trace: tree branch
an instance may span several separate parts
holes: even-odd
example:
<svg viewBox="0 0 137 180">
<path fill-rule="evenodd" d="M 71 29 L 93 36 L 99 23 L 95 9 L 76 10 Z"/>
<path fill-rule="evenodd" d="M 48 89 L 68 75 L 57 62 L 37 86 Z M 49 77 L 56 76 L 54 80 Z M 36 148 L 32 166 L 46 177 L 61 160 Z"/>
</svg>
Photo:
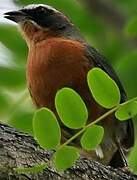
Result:
<svg viewBox="0 0 137 180">
<path fill-rule="evenodd" d="M 26 134 L 19 132 L 13 128 L 6 125 L 0 124 L 0 179 L 3 180 L 18 180 L 16 179 L 23 180 L 28 180 L 33 179 L 33 180 L 37 179 L 42 180 L 47 179 L 54 180 L 67 179 L 76 180 L 74 179 L 83 180 L 100 180 L 115 180 L 113 179 L 122 180 L 137 180 L 137 176 L 133 174 L 132 173 L 128 174 L 119 169 L 119 170 L 106 166 L 102 165 L 97 162 L 90 161 L 83 157 L 80 157 L 80 158 L 75 165 L 75 166 L 64 172 L 58 172 L 51 166 L 50 168 L 46 169 L 42 172 L 35 174 L 17 174 L 14 170 L 14 168 L 19 167 L 30 167 L 37 164 L 41 164 L 42 162 L 46 162 L 50 157 L 52 153 L 48 151 L 45 151 L 41 148 L 39 146 L 35 141 L 33 138 Z"/>
</svg>

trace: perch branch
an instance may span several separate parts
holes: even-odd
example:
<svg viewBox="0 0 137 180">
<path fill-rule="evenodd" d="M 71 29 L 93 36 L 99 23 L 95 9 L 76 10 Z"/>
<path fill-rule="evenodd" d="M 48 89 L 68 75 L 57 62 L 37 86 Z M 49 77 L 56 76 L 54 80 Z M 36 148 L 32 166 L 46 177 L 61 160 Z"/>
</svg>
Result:
<svg viewBox="0 0 137 180">
<path fill-rule="evenodd" d="M 16 179 L 23 180 L 28 180 L 33 179 L 33 180 L 37 179 L 42 180 L 47 179 L 52 180 L 65 180 L 63 179 L 74 180 L 76 179 L 81 180 L 116 180 L 114 179 L 121 180 L 137 180 L 137 176 L 131 173 L 130 174 L 125 172 L 120 169 L 114 169 L 108 166 L 105 166 L 97 162 L 92 161 L 82 157 L 78 160 L 74 167 L 71 168 L 64 172 L 57 172 L 52 166 L 52 164 L 47 170 L 46 168 L 43 172 L 32 174 L 18 174 L 14 170 L 14 168 L 19 167 L 30 167 L 37 164 L 40 164 L 47 161 L 51 157 L 52 153 L 48 151 L 45 151 L 41 148 L 39 146 L 34 139 L 30 136 L 26 134 L 19 132 L 13 128 L 6 125 L 0 124 L 0 180 L 18 180 Z"/>
</svg>

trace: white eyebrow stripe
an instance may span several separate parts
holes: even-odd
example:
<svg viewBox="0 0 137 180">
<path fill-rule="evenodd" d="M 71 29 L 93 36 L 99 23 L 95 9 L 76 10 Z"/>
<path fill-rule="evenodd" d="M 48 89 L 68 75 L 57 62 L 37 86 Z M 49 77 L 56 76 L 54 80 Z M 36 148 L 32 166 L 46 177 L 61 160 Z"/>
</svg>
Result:
<svg viewBox="0 0 137 180">
<path fill-rule="evenodd" d="M 28 5 L 22 8 L 25 9 L 29 9 L 27 10 L 32 9 L 34 9 L 40 6 L 45 7 L 47 9 L 52 10 L 56 12 L 60 12 L 59 11 L 52 7 L 48 5 L 44 4 L 32 4 Z"/>
</svg>

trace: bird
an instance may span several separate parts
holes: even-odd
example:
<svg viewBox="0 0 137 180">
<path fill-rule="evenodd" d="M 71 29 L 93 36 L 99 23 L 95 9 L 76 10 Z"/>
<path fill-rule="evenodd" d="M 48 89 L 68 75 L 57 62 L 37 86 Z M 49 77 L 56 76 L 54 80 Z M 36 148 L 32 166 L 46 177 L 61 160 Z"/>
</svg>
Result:
<svg viewBox="0 0 137 180">
<path fill-rule="evenodd" d="M 127 97 L 124 89 L 116 73 L 105 57 L 97 50 L 87 43 L 85 39 L 81 34 L 79 30 L 64 13 L 46 4 L 30 4 L 15 11 L 5 12 L 4 17 L 18 24 L 22 35 L 28 46 L 28 55 L 26 71 L 27 83 L 28 88 L 33 101 L 37 108 L 47 107 L 57 114 L 54 102 L 55 96 L 58 90 L 64 87 L 69 87 L 79 93 L 86 105 L 89 113 L 88 122 L 91 122 L 107 111 L 97 103 L 96 103 L 91 94 L 86 81 L 88 71 L 95 67 L 101 68 L 104 71 L 114 80 L 120 89 L 121 99 L 121 103 L 126 101 Z M 117 120 L 114 114 L 106 118 L 100 123 L 104 128 L 105 133 L 102 141 L 95 151 L 91 151 L 81 150 L 81 154 L 89 159 L 91 159 L 116 168 L 123 168 L 128 166 L 126 157 L 131 148 L 134 144 L 134 128 L 132 119 L 122 122 Z M 62 131 L 62 142 L 74 135 L 74 131 L 72 129 L 65 127 L 61 123 Z M 80 149 L 80 144 L 78 139 L 73 142 Z"/>
</svg>

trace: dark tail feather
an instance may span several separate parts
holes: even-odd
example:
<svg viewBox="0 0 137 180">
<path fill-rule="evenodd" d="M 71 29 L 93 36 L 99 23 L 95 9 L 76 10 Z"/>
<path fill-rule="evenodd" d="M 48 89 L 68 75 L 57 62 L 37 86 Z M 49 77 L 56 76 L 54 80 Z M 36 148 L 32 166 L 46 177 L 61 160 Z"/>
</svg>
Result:
<svg viewBox="0 0 137 180">
<path fill-rule="evenodd" d="M 119 148 L 113 156 L 109 164 L 111 166 L 115 168 L 119 168 L 128 167 L 127 161 L 126 157 L 122 148 L 120 148 L 120 150 Z"/>
</svg>

